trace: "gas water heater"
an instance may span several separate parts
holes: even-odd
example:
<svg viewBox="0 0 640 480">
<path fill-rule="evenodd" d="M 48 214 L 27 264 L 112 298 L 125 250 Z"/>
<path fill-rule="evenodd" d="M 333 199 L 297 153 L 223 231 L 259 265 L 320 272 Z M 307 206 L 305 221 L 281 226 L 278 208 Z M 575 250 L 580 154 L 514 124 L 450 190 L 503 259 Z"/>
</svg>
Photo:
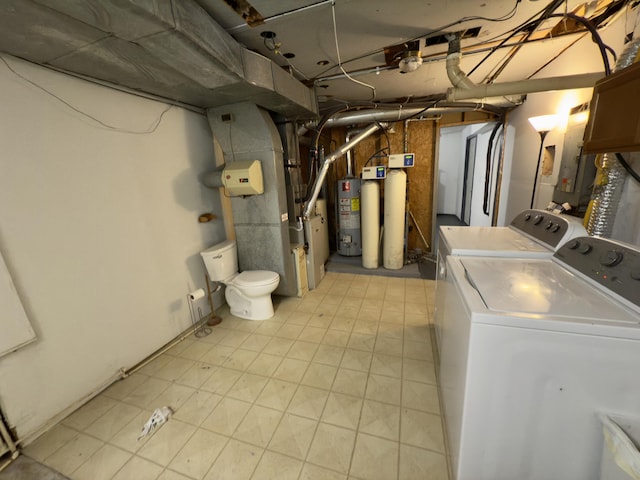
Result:
<svg viewBox="0 0 640 480">
<path fill-rule="evenodd" d="M 337 182 L 338 197 L 337 200 L 337 216 L 338 220 L 337 239 L 337 250 L 340 255 L 347 256 L 360 256 L 362 252 L 360 221 L 360 179 L 351 177 L 348 177 Z"/>
</svg>

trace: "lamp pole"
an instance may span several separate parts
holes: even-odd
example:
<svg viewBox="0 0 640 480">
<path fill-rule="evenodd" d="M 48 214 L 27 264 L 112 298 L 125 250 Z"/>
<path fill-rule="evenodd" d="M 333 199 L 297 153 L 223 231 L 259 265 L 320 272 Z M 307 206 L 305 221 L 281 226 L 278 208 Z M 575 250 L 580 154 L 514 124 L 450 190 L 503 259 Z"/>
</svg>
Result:
<svg viewBox="0 0 640 480">
<path fill-rule="evenodd" d="M 535 172 L 533 187 L 530 205 L 530 208 L 533 209 L 536 192 L 538 178 L 540 167 L 542 160 L 542 156 L 543 150 L 544 140 L 546 136 L 550 130 L 544 131 L 539 131 L 540 137 L 540 144 L 537 164 Z"/>
</svg>

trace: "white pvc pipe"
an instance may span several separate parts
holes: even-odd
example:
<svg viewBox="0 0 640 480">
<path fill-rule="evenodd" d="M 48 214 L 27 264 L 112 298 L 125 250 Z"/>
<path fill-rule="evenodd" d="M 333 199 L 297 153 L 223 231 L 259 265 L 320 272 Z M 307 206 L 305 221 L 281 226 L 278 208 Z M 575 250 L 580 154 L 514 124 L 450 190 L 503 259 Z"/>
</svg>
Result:
<svg viewBox="0 0 640 480">
<path fill-rule="evenodd" d="M 603 73 L 590 73 L 568 76 L 551 78 L 533 79 L 495 84 L 482 84 L 469 88 L 449 88 L 447 91 L 447 100 L 452 101 L 474 99 L 524 94 L 530 93 L 593 87 L 597 81 L 601 79 L 604 75 Z"/>
<path fill-rule="evenodd" d="M 384 196 L 384 224 L 383 247 L 383 268 L 397 270 L 402 268 L 404 264 L 404 242 L 405 220 L 406 186 L 406 181 L 407 177 L 405 172 L 401 170 L 392 170 L 387 173 L 385 181 Z"/>
<path fill-rule="evenodd" d="M 362 264 L 364 268 L 375 269 L 379 267 L 379 248 L 380 226 L 380 191 L 378 181 L 374 180 L 370 180 L 364 182 L 361 186 L 361 231 L 362 253 Z"/>
</svg>

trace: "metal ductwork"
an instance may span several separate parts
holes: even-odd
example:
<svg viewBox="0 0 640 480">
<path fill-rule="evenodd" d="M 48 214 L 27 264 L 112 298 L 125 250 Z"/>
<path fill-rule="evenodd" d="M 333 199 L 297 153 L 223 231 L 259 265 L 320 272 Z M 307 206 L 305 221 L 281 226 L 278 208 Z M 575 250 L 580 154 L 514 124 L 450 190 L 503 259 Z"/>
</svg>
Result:
<svg viewBox="0 0 640 480">
<path fill-rule="evenodd" d="M 0 42 L 3 52 L 49 67 L 105 81 L 111 84 L 156 95 L 171 100 L 206 108 L 242 102 L 252 102 L 284 116 L 309 118 L 317 115 L 317 106 L 314 92 L 270 60 L 241 46 L 193 0 L 106 0 L 85 2 L 50 0 L 6 0 L 0 3 Z"/>
<path fill-rule="evenodd" d="M 449 48 L 446 63 L 447 74 L 453 86 L 447 90 L 447 100 L 453 102 L 462 100 L 479 99 L 515 95 L 524 95 L 529 93 L 593 87 L 596 81 L 603 77 L 604 73 L 592 73 L 552 78 L 530 79 L 514 82 L 509 82 L 494 84 L 474 84 L 459 67 L 461 55 L 460 50 L 460 38 L 452 35 L 449 39 Z"/>
</svg>

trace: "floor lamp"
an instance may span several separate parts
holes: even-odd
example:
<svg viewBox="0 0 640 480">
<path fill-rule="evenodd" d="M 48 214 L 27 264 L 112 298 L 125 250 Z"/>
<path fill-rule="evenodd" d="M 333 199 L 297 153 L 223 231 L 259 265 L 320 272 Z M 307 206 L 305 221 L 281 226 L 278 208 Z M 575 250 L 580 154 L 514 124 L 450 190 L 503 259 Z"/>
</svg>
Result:
<svg viewBox="0 0 640 480">
<path fill-rule="evenodd" d="M 540 134 L 540 145 L 532 193 L 530 207 L 533 210 L 538 178 L 541 162 L 542 164 L 542 156 L 544 140 L 546 136 L 557 124 L 559 120 L 558 115 L 544 115 L 542 116 L 530 117 L 528 120 L 536 131 Z"/>
</svg>

